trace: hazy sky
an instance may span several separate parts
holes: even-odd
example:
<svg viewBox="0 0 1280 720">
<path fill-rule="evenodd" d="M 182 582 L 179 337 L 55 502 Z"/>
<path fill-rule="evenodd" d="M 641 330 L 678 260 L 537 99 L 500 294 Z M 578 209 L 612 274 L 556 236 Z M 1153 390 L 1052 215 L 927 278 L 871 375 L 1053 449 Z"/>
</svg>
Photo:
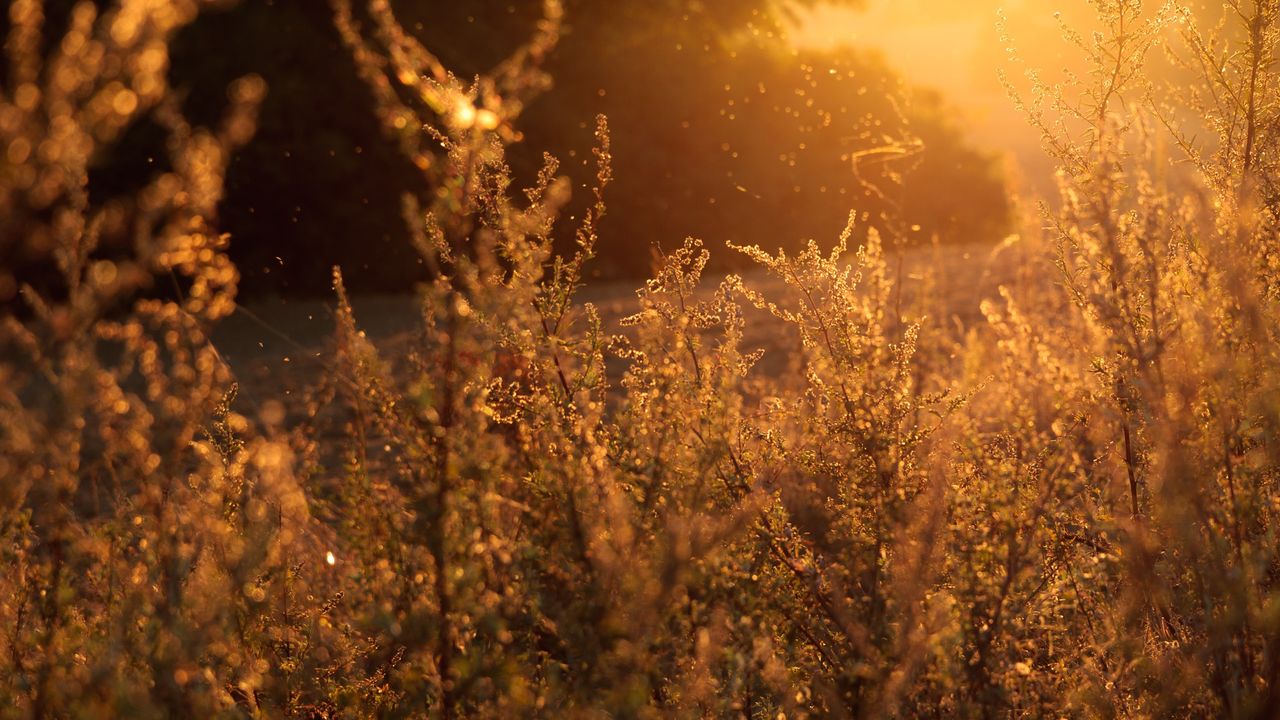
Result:
<svg viewBox="0 0 1280 720">
<path fill-rule="evenodd" d="M 895 68 L 915 84 L 938 89 L 960 114 L 960 123 L 975 142 L 987 148 L 1013 154 L 1026 173 L 1043 173 L 1047 166 L 1040 149 L 1039 135 L 1028 127 L 999 81 L 998 69 L 1005 68 L 1015 80 L 1020 80 L 1022 71 L 1007 62 L 1006 42 L 1002 42 L 997 26 L 1000 10 L 1006 15 L 1008 31 L 1022 56 L 1051 75 L 1075 56 L 1061 38 L 1055 10 L 1074 21 L 1084 21 L 1090 10 L 1087 2 L 1073 0 L 868 0 L 865 11 L 824 5 L 802 15 L 802 21 L 792 32 L 793 40 L 801 46 L 819 48 L 850 47 L 879 50 Z"/>
</svg>

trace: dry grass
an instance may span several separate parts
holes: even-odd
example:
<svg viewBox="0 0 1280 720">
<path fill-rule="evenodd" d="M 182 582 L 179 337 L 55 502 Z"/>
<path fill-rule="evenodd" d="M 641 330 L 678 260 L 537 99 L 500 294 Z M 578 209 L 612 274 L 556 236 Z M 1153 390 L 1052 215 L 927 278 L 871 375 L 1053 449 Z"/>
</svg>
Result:
<svg viewBox="0 0 1280 720">
<path fill-rule="evenodd" d="M 515 190 L 503 156 L 560 30 L 561 8 L 551 0 L 534 37 L 491 75 L 464 84 L 398 26 L 387 2 L 333 0 L 338 27 L 377 99 L 376 111 L 436 192 L 403 205 L 428 274 L 411 317 L 402 299 L 352 303 L 337 269 L 331 322 L 249 308 L 208 341 L 211 326 L 233 312 L 235 275 L 210 224 L 229 151 L 246 137 L 262 83 L 241 81 L 222 129 L 191 128 L 174 109 L 162 76 L 167 41 L 195 4 L 125 0 L 100 17 L 85 3 L 53 63 L 36 52 L 41 3 L 13 3 L 9 80 L 0 99 L 1 229 L 56 268 L 55 282 L 24 286 L 25 312 L 4 315 L 0 395 L 0 634 L 0 715 L 18 717 L 523 717 L 1269 716 L 1280 701 L 1280 490 L 1280 377 L 1275 134 L 1280 122 L 1275 56 L 1280 10 L 1275 2 L 1229 3 L 1223 28 L 1203 31 L 1185 14 L 1122 0 L 1096 3 L 1103 33 L 1076 41 L 1095 71 L 1068 87 L 1039 85 L 1023 105 L 1059 164 L 1063 199 L 1001 248 L 885 253 L 898 237 L 857 229 L 791 256 L 738 247 L 759 272 L 713 279 L 701 275 L 710 251 L 693 239 L 665 258 L 635 297 L 583 286 L 611 178 L 608 124 L 598 120 L 594 206 L 578 220 L 574 255 L 554 254 L 553 222 L 569 191 L 552 157 L 532 188 Z M 171 133 L 172 166 L 136 197 L 99 204 L 84 192 L 90 156 L 139 113 L 153 113 Z M 1144 73 L 1148 53 L 1177 41 L 1199 77 L 1171 110 Z M 145 299 L 156 277 L 177 280 L 179 300 Z M 1182 123 L 1192 115 L 1216 136 L 1200 145 Z M 283 324 L 292 337 L 253 341 Z"/>
</svg>

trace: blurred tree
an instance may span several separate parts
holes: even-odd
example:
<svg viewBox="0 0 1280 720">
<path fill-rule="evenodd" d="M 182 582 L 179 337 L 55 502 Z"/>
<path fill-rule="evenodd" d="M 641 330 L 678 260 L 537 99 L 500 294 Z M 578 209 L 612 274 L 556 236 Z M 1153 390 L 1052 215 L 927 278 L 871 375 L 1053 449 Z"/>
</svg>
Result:
<svg viewBox="0 0 1280 720">
<path fill-rule="evenodd" d="M 871 56 L 800 54 L 784 40 L 784 18 L 794 4 L 760 0 L 566 0 L 566 31 L 548 66 L 556 86 L 533 103 L 522 120 L 525 141 L 512 150 L 516 173 L 532 174 L 546 149 L 561 158 L 579 190 L 590 177 L 591 118 L 603 111 L 613 127 L 616 175 L 594 274 L 615 277 L 645 273 L 655 246 L 676 247 L 687 234 L 703 237 L 714 248 L 725 240 L 791 248 L 808 238 L 834 238 L 852 206 L 877 219 L 886 205 L 861 187 L 851 165 L 856 153 L 918 136 L 928 143 L 899 199 L 906 227 L 919 226 L 918 236 L 965 240 L 998 237 L 1007 215 L 1002 186 L 991 158 L 968 148 L 937 97 L 922 92 L 900 107 L 903 84 L 883 63 Z M 185 29 L 173 47 L 174 86 L 185 92 L 184 110 L 197 122 L 210 122 L 222 111 L 228 81 L 249 71 L 263 75 L 269 87 L 257 135 L 230 166 L 218 224 L 233 236 L 231 255 L 243 273 L 242 292 L 327 293 L 331 265 L 342 265 L 354 290 L 404 290 L 424 276 L 401 221 L 400 198 L 403 191 L 425 192 L 417 173 L 383 134 L 371 110 L 372 102 L 332 24 L 328 3 L 311 0 L 257 0 L 219 5 Z M 462 78 L 487 70 L 531 31 L 540 4 L 490 0 L 462 0 L 446 3 L 392 0 L 399 19 Z M 101 158 L 93 181 L 104 189 L 133 187 L 154 172 L 160 134 L 143 125 L 133 131 L 112 158 Z M 50 1 L 49 33 L 59 32 L 71 0 Z M 718 252 L 711 264 L 736 261 L 734 253 Z"/>
<path fill-rule="evenodd" d="M 884 215 L 898 213 L 906 241 L 938 234 L 945 240 L 996 239 L 1007 229 L 1008 211 L 1004 190 L 994 159 L 967 146 L 937 93 L 913 92 L 877 57 L 846 52 L 831 55 L 799 52 L 786 41 L 779 8 L 768 2 L 568 2 L 569 32 L 548 67 L 557 86 L 526 113 L 527 151 L 546 149 L 567 160 L 589 144 L 589 119 L 599 112 L 610 116 L 616 172 L 597 270 L 610 275 L 646 269 L 652 246 L 673 247 L 689 234 L 703 238 L 714 248 L 727 240 L 769 247 L 795 247 L 807 239 L 834 240 L 854 207 L 885 231 Z M 737 261 L 734 253 L 712 253 L 712 266 Z M 885 171 L 913 170 L 904 178 L 891 177 Z M 858 155 L 865 155 L 859 173 L 852 167 Z M 868 181 L 887 194 L 882 199 Z M 925 141 L 920 154 L 914 139 Z M 875 161 L 901 158 L 888 165 Z"/>
</svg>

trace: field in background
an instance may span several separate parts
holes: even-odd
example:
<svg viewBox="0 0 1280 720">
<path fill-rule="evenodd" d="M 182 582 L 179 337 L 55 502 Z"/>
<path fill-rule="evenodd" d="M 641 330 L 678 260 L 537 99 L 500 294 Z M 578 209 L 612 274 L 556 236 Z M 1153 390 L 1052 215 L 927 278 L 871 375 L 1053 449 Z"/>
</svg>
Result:
<svg viewBox="0 0 1280 720">
<path fill-rule="evenodd" d="M 328 370 L 332 361 L 335 304 L 331 301 L 279 298 L 255 300 L 237 307 L 237 311 L 216 326 L 212 339 L 251 402 L 280 394 L 299 397 Z M 912 319 L 928 313 L 931 328 L 958 339 L 982 320 L 981 302 L 999 297 L 999 288 L 1033 282 L 1028 266 L 1038 261 L 1020 242 L 1005 244 L 962 244 L 909 248 L 889 255 L 888 262 L 896 288 L 894 306 Z M 396 357 L 414 343 L 421 328 L 420 303 L 415 295 L 353 295 L 351 305 L 363 331 L 389 357 Z M 749 310 L 743 345 L 765 351 L 758 370 L 773 377 L 786 371 L 791 358 L 798 352 L 799 338 L 788 326 L 760 309 Z M 618 320 L 639 311 L 635 281 L 594 282 L 587 283 L 580 298 L 598 307 L 609 333 L 623 332 Z M 745 283 L 770 296 L 786 294 L 785 284 L 761 270 L 746 274 Z M 720 278 L 708 276 L 697 294 L 702 300 L 711 296 Z"/>
</svg>

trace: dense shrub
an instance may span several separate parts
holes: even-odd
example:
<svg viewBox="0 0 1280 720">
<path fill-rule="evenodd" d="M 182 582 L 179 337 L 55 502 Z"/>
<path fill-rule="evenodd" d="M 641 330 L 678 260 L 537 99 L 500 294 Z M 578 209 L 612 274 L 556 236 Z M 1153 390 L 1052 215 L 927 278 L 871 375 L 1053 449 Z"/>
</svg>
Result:
<svg viewBox="0 0 1280 720">
<path fill-rule="evenodd" d="M 882 245 L 911 230 L 893 211 L 865 231 L 856 214 L 834 248 L 779 252 L 733 245 L 758 271 L 713 282 L 703 277 L 711 252 L 694 239 L 663 258 L 618 329 L 580 297 L 614 174 L 608 123 L 596 120 L 595 181 L 566 254 L 555 239 L 571 187 L 550 155 L 531 187 L 517 191 L 505 156 L 525 108 L 548 81 L 541 66 L 560 34 L 561 6 L 548 0 L 536 34 L 491 73 L 464 83 L 399 24 L 386 1 L 332 0 L 338 29 L 377 101 L 374 111 L 436 194 L 402 203 L 425 273 L 418 334 L 392 354 L 362 334 L 339 271 L 332 364 L 303 407 L 240 403 L 206 327 L 232 309 L 236 277 L 212 217 L 228 153 L 246 138 L 263 83 L 241 80 L 220 130 L 193 129 L 175 109 L 163 78 L 166 42 L 195 4 L 125 0 L 100 17 L 85 3 L 49 63 L 36 50 L 41 3 L 15 3 L 0 121 L 5 237 L 50 260 L 58 280 L 23 287 L 27 310 L 4 315 L 0 400 L 3 489 L 0 664 L 6 716 L 54 716 L 736 716 L 1268 716 L 1280 700 L 1280 598 L 1277 594 L 1277 209 L 1272 141 L 1280 114 L 1275 63 L 1280 7 L 1271 2 L 1230 6 L 1227 24 L 1207 31 L 1189 14 L 1124 0 L 1097 3 L 1100 32 L 1077 40 L 1095 71 L 1078 82 L 1034 85 L 1024 105 L 1060 166 L 1061 199 L 996 252 L 1021 251 L 1016 279 L 983 305 L 984 324 L 951 331 L 945 301 L 924 291 L 905 298 Z M 172 167 L 131 198 L 100 202 L 86 193 L 88 160 L 144 113 L 169 130 Z M 1164 43 L 1183 48 L 1197 77 L 1173 103 L 1146 78 L 1147 55 Z M 765 372 L 745 330 L 762 321 L 794 347 L 785 372 Z M 175 300 L 134 299 L 165 275 L 176 279 Z M 912 162 L 919 148 L 904 138 L 890 162 Z"/>
</svg>

